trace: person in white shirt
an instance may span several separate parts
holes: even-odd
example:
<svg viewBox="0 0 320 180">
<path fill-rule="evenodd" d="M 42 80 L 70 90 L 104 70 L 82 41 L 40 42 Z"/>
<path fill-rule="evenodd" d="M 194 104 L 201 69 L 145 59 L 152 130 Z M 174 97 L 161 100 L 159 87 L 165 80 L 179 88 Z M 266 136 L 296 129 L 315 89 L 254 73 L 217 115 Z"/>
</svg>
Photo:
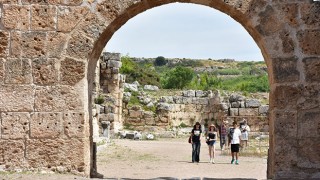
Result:
<svg viewBox="0 0 320 180">
<path fill-rule="evenodd" d="M 246 120 L 244 118 L 242 125 L 241 123 L 240 129 L 242 134 L 241 139 L 241 147 L 245 148 L 246 147 L 248 146 L 248 138 L 250 129 L 249 125 L 248 125 Z"/>
<path fill-rule="evenodd" d="M 231 141 L 231 153 L 232 157 L 231 164 L 233 164 L 235 160 L 235 163 L 237 166 L 239 163 L 238 158 L 241 136 L 241 132 L 237 125 L 237 123 L 235 120 L 233 123 L 234 130 Z"/>
</svg>

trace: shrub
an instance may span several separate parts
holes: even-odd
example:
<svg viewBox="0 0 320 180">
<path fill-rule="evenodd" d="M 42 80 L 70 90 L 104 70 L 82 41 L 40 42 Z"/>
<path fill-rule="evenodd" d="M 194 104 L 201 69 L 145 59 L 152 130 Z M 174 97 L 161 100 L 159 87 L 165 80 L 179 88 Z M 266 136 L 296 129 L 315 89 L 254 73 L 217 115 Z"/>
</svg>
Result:
<svg viewBox="0 0 320 180">
<path fill-rule="evenodd" d="M 162 56 L 159 56 L 155 59 L 154 64 L 156 66 L 163 66 L 167 64 L 167 60 Z"/>
<path fill-rule="evenodd" d="M 176 68 L 170 71 L 163 77 L 162 82 L 162 86 L 167 89 L 182 89 L 188 85 L 190 83 L 194 76 L 194 72 L 191 69 L 179 66 L 179 67 Z"/>
<path fill-rule="evenodd" d="M 103 96 L 99 95 L 98 97 L 94 99 L 95 104 L 103 104 L 104 102 L 105 101 Z"/>
</svg>

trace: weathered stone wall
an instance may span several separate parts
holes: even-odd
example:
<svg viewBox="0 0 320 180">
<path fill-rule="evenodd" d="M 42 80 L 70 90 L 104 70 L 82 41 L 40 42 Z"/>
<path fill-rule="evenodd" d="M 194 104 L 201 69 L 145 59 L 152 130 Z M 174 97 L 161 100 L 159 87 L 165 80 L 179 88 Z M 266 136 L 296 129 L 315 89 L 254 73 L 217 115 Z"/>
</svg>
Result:
<svg viewBox="0 0 320 180">
<path fill-rule="evenodd" d="M 232 94 L 230 97 L 228 102 L 223 102 L 223 98 L 218 91 L 214 93 L 211 91 L 191 90 L 181 91 L 181 95 L 173 96 L 163 96 L 159 98 L 153 97 L 147 97 L 150 99 L 156 99 L 153 103 L 157 107 L 155 112 L 143 110 L 142 106 L 125 107 L 123 110 L 124 123 L 137 130 L 143 131 L 147 131 L 152 127 L 156 127 L 164 130 L 171 127 L 187 126 L 192 127 L 197 121 L 203 124 L 211 124 L 209 123 L 220 124 L 224 120 L 228 121 L 231 126 L 233 121 L 241 122 L 244 119 L 246 119 L 252 130 L 256 132 L 269 132 L 268 113 L 269 105 L 261 105 L 260 101 L 256 99 L 247 99 L 243 96 Z M 143 104 L 144 98 L 140 96 L 142 102 Z M 237 99 L 233 100 L 235 95 Z"/>
<path fill-rule="evenodd" d="M 284 178 L 319 178 L 320 157 L 318 151 L 320 143 L 319 119 L 320 109 L 319 105 L 320 59 L 320 33 L 319 2 L 311 0 L 269 1 L 265 0 L 125 0 L 120 1 L 112 0 L 48 0 L 33 1 L 29 0 L 0 0 L 1 17 L 0 15 L 0 107 L 1 115 L 0 164 L 6 169 L 53 169 L 60 166 L 69 171 L 80 172 L 88 175 L 94 171 L 92 137 L 91 124 L 92 118 L 92 93 L 96 63 L 104 47 L 115 31 L 134 16 L 154 7 L 174 2 L 196 3 L 217 9 L 229 15 L 241 24 L 251 35 L 260 48 L 267 64 L 271 87 L 270 98 L 270 143 L 268 167 L 268 177 L 277 179 Z"/>
<path fill-rule="evenodd" d="M 104 100 L 102 104 L 95 104 L 92 114 L 93 116 L 93 135 L 94 141 L 99 139 L 100 136 L 109 137 L 111 132 L 117 133 L 119 129 L 123 127 L 122 112 L 123 84 L 125 77 L 119 73 L 121 64 L 120 54 L 116 53 L 108 53 L 104 52 L 100 58 L 97 66 L 96 73 L 96 79 L 94 83 L 97 87 L 93 93 L 94 99 L 101 98 Z"/>
</svg>

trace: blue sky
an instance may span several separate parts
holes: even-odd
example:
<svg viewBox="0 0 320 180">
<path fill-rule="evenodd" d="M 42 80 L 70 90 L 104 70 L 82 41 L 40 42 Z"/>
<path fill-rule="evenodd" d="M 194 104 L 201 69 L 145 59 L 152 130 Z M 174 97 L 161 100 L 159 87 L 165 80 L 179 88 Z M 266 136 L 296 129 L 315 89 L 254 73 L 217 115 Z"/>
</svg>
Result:
<svg viewBox="0 0 320 180">
<path fill-rule="evenodd" d="M 140 14 L 131 19 L 116 32 L 106 46 L 105 51 L 112 52 L 117 52 L 134 57 L 138 57 L 153 58 L 159 56 L 163 56 L 167 58 L 173 58 L 218 59 L 229 58 L 239 60 L 258 61 L 262 61 L 263 58 L 260 50 L 252 38 L 244 28 L 237 22 L 227 15 L 209 7 L 199 5 L 183 3 L 174 3 L 151 9 Z"/>
</svg>

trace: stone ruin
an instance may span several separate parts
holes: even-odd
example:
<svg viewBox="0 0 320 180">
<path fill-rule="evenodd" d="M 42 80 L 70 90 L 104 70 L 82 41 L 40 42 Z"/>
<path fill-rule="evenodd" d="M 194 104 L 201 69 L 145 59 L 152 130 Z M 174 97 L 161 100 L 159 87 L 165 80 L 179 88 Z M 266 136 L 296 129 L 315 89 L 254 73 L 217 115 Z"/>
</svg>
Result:
<svg viewBox="0 0 320 180">
<path fill-rule="evenodd" d="M 95 90 L 93 93 L 93 99 L 97 99 L 100 95 L 106 101 L 101 104 L 95 104 L 93 110 L 93 132 L 94 142 L 99 141 L 99 137 L 104 137 L 108 138 L 123 129 L 123 125 L 129 125 L 133 130 L 154 132 L 156 130 L 163 133 L 169 128 L 185 126 L 192 127 L 197 120 L 206 126 L 210 123 L 220 124 L 222 120 L 228 120 L 231 126 L 232 121 L 240 121 L 245 117 L 253 132 L 268 132 L 268 113 L 269 105 L 261 105 L 260 101 L 256 99 L 247 99 L 243 96 L 236 94 L 231 94 L 226 102 L 217 90 L 214 94 L 212 91 L 192 90 L 181 91 L 181 95 L 171 96 L 152 97 L 146 93 L 149 91 L 159 91 L 158 87 L 150 85 L 146 85 L 142 88 L 138 81 L 131 84 L 125 83 L 125 76 L 118 73 L 121 66 L 121 58 L 119 53 L 110 53 L 104 52 L 98 63 L 96 73 Z M 138 98 L 141 104 L 128 107 L 127 104 L 130 100 L 131 96 L 131 92 L 125 92 L 125 90 L 139 94 Z M 148 110 L 144 110 L 142 106 L 150 107 L 154 107 L 154 111 Z"/>
<path fill-rule="evenodd" d="M 119 72 L 121 65 L 121 61 L 120 54 L 116 53 L 103 53 L 99 60 L 97 64 L 96 75 L 95 84 L 94 82 L 95 87 L 93 93 L 93 99 L 97 100 L 99 97 L 103 99 L 103 102 L 98 104 L 96 101 L 92 111 L 93 119 L 93 138 L 95 142 L 99 141 L 99 137 L 105 137 L 106 139 L 110 138 L 111 129 L 113 133 L 117 133 L 119 129 L 121 129 L 123 125 L 122 114 L 122 108 L 123 90 L 124 92 L 123 84 L 125 80 L 125 76 L 121 75 Z"/>
<path fill-rule="evenodd" d="M 101 52 L 114 33 L 131 18 L 149 9 L 162 5 L 176 2 L 185 3 L 192 3 L 214 8 L 230 16 L 245 28 L 260 48 L 268 68 L 270 86 L 269 127 L 270 141 L 267 176 L 272 179 L 313 178 L 320 178 L 319 168 L 320 164 L 319 148 L 320 144 L 320 110 L 319 105 L 320 73 L 320 2 L 313 0 L 211 0 L 101 0 L 97 1 L 87 0 L 36 0 L 0 0 L 0 111 L 1 115 L 0 160 L 0 168 L 6 170 L 41 170 L 71 172 L 87 176 L 94 175 L 96 171 L 92 129 L 92 96 L 95 68 Z"/>
</svg>

